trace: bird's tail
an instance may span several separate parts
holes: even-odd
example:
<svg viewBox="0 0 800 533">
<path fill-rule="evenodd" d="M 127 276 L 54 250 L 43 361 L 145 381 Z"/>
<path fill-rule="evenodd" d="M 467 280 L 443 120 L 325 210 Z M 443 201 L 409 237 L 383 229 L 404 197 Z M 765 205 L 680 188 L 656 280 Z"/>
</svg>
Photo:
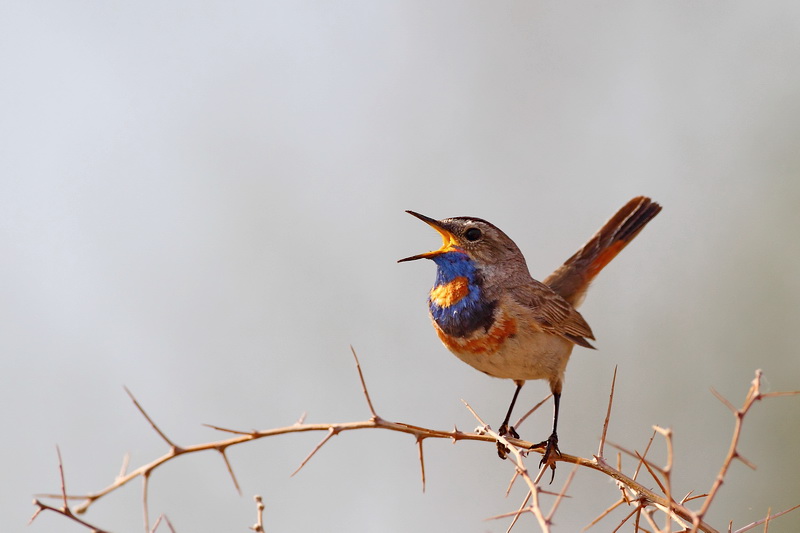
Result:
<svg viewBox="0 0 800 533">
<path fill-rule="evenodd" d="M 662 207 L 657 203 L 646 197 L 636 197 L 631 200 L 614 215 L 604 225 L 585 245 L 552 274 L 543 281 L 574 306 L 580 305 L 587 289 L 594 278 L 644 227 L 652 219 L 661 211 Z"/>
</svg>

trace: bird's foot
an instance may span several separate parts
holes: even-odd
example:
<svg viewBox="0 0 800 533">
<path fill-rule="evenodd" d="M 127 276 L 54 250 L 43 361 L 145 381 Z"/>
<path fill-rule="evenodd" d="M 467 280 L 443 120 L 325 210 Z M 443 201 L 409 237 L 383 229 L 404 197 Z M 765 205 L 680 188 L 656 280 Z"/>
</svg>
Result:
<svg viewBox="0 0 800 533">
<path fill-rule="evenodd" d="M 558 447 L 558 437 L 556 433 L 553 433 L 548 439 L 531 447 L 531 449 L 536 448 L 544 448 L 543 456 L 539 464 L 540 468 L 544 466 L 549 466 L 551 470 L 551 478 L 550 483 L 553 483 L 556 467 L 555 463 L 557 458 L 561 457 L 561 453 Z"/>
<path fill-rule="evenodd" d="M 507 424 L 502 424 L 498 432 L 499 436 L 508 437 L 519 439 L 519 436 L 514 427 Z"/>
<path fill-rule="evenodd" d="M 505 423 L 501 425 L 501 426 L 498 432 L 499 435 L 503 437 L 509 437 L 519 439 L 519 436 L 514 427 Z M 502 459 L 505 459 L 510 452 L 509 448 L 503 444 L 499 440 L 497 443 L 498 456 Z"/>
</svg>

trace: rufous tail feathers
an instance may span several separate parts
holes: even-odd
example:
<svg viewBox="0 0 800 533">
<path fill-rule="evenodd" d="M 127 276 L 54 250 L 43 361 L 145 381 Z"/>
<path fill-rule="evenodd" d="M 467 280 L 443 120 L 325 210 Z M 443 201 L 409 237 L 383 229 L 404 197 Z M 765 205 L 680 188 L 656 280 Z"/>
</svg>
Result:
<svg viewBox="0 0 800 533">
<path fill-rule="evenodd" d="M 661 211 L 662 207 L 657 203 L 646 197 L 641 196 L 632 199 L 607 221 L 601 229 L 578 251 L 553 273 L 543 281 L 575 307 L 580 304 L 592 280 L 645 226 L 653 218 Z"/>
</svg>

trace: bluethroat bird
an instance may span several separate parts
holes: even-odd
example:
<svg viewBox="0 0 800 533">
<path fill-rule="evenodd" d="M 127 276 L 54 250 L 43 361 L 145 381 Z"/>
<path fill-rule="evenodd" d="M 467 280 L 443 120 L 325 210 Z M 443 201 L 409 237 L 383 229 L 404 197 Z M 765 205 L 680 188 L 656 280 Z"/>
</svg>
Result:
<svg viewBox="0 0 800 533">
<path fill-rule="evenodd" d="M 542 282 L 533 279 L 518 247 L 504 232 L 486 220 L 473 217 L 457 217 L 437 220 L 412 211 L 406 211 L 431 226 L 442 236 L 443 243 L 440 249 L 398 260 L 402 262 L 425 258 L 433 260 L 437 267 L 436 279 L 428 299 L 429 311 L 435 330 L 445 347 L 463 361 L 490 376 L 514 380 L 516 387 L 511 403 L 499 430 L 499 435 L 520 438 L 509 420 L 519 393 L 526 380 L 546 379 L 549 383 L 554 401 L 553 430 L 548 439 L 532 447 L 545 449 L 540 465 L 549 465 L 554 474 L 556 457 L 560 455 L 557 431 L 560 400 L 566 365 L 575 345 L 594 349 L 588 340 L 595 340 L 591 329 L 576 307 L 581 303 L 592 280 L 661 210 L 661 206 L 646 197 L 636 197 L 623 206 L 584 246 Z M 502 459 L 509 451 L 498 442 L 498 453 Z"/>
</svg>

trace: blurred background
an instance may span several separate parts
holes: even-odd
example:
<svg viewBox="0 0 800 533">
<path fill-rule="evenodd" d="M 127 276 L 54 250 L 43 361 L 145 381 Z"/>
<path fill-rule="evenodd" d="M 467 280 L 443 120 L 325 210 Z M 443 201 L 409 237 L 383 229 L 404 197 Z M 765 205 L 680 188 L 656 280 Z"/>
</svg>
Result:
<svg viewBox="0 0 800 533">
<path fill-rule="evenodd" d="M 523 249 L 534 277 L 543 278 L 566 259 L 627 200 L 643 193 L 662 203 L 664 210 L 596 280 L 581 310 L 597 335 L 597 352 L 576 348 L 567 374 L 560 427 L 562 451 L 587 457 L 596 452 L 614 367 L 619 376 L 608 440 L 642 451 L 656 424 L 675 430 L 674 493 L 707 492 L 728 448 L 734 418 L 710 392 L 712 386 L 739 406 L 758 367 L 765 371 L 764 391 L 799 389 L 800 267 L 800 3 L 789 1 L 430 2 L 409 1 L 9 2 L 0 7 L 0 165 L 0 343 L 0 425 L 3 429 L 0 530 L 85 532 L 60 516 L 43 514 L 26 530 L 33 494 L 59 491 L 56 445 L 61 448 L 69 493 L 92 492 L 112 482 L 127 452 L 133 469 L 167 450 L 122 390 L 126 385 L 170 438 L 182 446 L 224 438 L 201 423 L 250 430 L 290 425 L 306 412 L 308 422 L 344 422 L 369 418 L 348 346 L 357 349 L 378 413 L 385 418 L 434 428 L 471 430 L 477 425 L 461 398 L 496 427 L 513 393 L 513 383 L 489 378 L 461 363 L 440 345 L 427 319 L 426 296 L 435 276 L 433 263 L 395 264 L 396 259 L 439 247 L 439 235 L 402 211 L 412 209 L 437 218 L 461 215 L 484 217 L 505 230 Z M 414 438 L 379 430 L 337 435 L 295 478 L 290 475 L 323 434 L 287 435 L 232 448 L 229 454 L 244 494 L 237 495 L 217 454 L 186 456 L 156 471 L 150 487 L 151 518 L 165 512 L 177 531 L 244 531 L 255 522 L 254 493 L 265 497 L 267 531 L 505 531 L 509 520 L 484 520 L 517 509 L 525 493 L 521 484 L 504 497 L 513 466 L 498 459 L 492 446 L 426 440 L 427 490 L 422 493 Z M 800 461 L 797 457 L 800 397 L 761 401 L 746 418 L 740 451 L 758 470 L 735 462 L 708 518 L 717 528 L 739 527 L 800 502 Z M 615 486 L 597 472 L 579 470 L 556 516 L 556 532 L 578 531 L 620 496 Z M 116 532 L 142 531 L 141 485 L 138 481 L 93 506 L 85 519 Z M 550 403 L 519 429 L 533 442 L 548 436 Z M 530 382 L 521 396 L 518 413 L 547 395 L 546 383 Z M 770 532 L 799 531 L 800 512 L 773 521 Z M 594 530 L 610 531 L 630 509 L 624 507 Z M 649 457 L 664 464 L 664 442 L 657 438 Z M 561 466 L 552 488 L 559 490 L 571 469 Z M 528 516 L 520 530 L 536 529 Z"/>
</svg>

